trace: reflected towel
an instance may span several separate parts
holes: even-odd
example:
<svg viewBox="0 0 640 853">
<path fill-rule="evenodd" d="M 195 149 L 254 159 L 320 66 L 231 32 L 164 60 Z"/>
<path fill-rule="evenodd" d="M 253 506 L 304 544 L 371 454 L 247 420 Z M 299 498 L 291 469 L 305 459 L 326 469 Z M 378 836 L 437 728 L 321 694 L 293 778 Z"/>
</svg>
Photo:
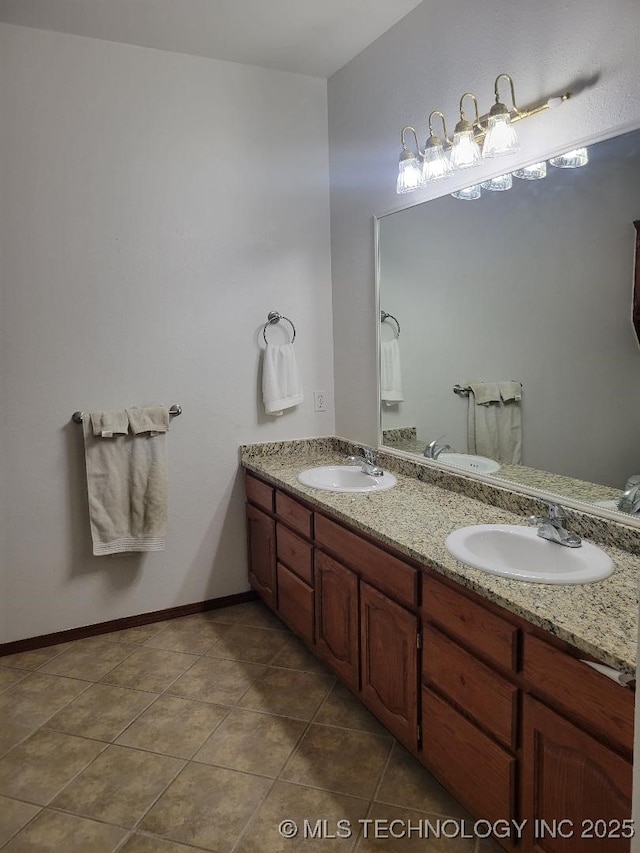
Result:
<svg viewBox="0 0 640 853">
<path fill-rule="evenodd" d="M 93 417 L 83 418 L 83 425 L 90 524 L 93 546 L 93 554 L 97 556 L 124 552 L 163 551 L 167 520 L 167 491 L 166 436 L 164 432 L 106 437 L 94 434 Z"/>
<path fill-rule="evenodd" d="M 504 382 L 472 382 L 466 383 L 470 390 L 468 406 L 468 452 L 489 457 L 499 462 L 520 464 L 522 457 L 522 431 L 520 402 L 522 394 L 521 383 L 509 380 Z"/>
<path fill-rule="evenodd" d="M 129 423 L 126 410 L 114 410 L 112 411 L 99 411 L 89 413 L 89 418 L 93 435 L 108 438 L 114 435 L 127 434 L 129 429 Z"/>
<path fill-rule="evenodd" d="M 263 400 L 266 413 L 273 415 L 281 415 L 283 410 L 297 405 L 304 400 L 302 385 L 292 342 L 280 345 L 267 344 L 263 357 L 262 384 Z"/>
<path fill-rule="evenodd" d="M 389 340 L 381 341 L 380 350 L 381 396 L 382 401 L 388 406 L 396 404 L 404 400 L 402 388 L 402 377 L 399 340 L 395 337 Z"/>
</svg>

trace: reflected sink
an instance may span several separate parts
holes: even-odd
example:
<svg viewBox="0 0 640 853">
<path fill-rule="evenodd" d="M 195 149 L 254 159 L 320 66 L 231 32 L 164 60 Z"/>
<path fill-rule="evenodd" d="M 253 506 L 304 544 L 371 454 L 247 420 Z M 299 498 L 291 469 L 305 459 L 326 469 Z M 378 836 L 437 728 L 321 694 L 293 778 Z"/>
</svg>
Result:
<svg viewBox="0 0 640 853">
<path fill-rule="evenodd" d="M 463 470 L 471 473 L 486 474 L 494 473 L 500 469 L 501 465 L 493 459 L 482 456 L 462 453 L 455 453 L 441 452 L 435 461 L 443 463 Z"/>
<path fill-rule="evenodd" d="M 337 492 L 354 493 L 361 493 L 383 491 L 395 487 L 397 480 L 393 474 L 386 472 L 381 476 L 377 477 L 366 474 L 357 466 L 344 465 L 342 466 L 325 466 L 308 469 L 300 473 L 297 478 L 301 484 L 318 489 Z"/>
<path fill-rule="evenodd" d="M 466 526 L 453 532 L 447 537 L 445 544 L 448 551 L 457 559 L 473 568 L 516 580 L 550 584 L 582 584 L 604 579 L 613 573 L 615 565 L 606 553 L 596 546 L 583 540 L 579 548 L 570 548 L 547 541 L 537 535 L 537 528 L 514 525 L 489 525 Z"/>
</svg>

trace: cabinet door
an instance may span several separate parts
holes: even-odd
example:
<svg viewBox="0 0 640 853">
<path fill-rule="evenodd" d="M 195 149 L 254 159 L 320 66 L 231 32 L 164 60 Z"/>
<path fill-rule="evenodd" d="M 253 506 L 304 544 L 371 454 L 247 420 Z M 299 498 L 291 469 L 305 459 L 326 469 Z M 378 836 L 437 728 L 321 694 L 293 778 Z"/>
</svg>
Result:
<svg viewBox="0 0 640 853">
<path fill-rule="evenodd" d="M 417 650 L 418 618 L 366 583 L 360 583 L 361 652 L 361 697 L 371 710 L 398 739 L 411 749 L 416 751 L 418 740 L 417 697 L 418 687 Z"/>
<path fill-rule="evenodd" d="M 316 550 L 315 555 L 316 644 L 316 648 L 321 657 L 331 666 L 352 690 L 358 691 L 358 580 L 355 574 L 325 554 Z"/>
<path fill-rule="evenodd" d="M 527 695 L 524 702 L 523 755 L 524 770 L 523 785 L 523 817 L 527 818 L 528 837 L 525 850 L 540 853 L 621 853 L 630 849 L 627 827 L 631 826 L 632 765 L 576 726 Z"/>
<path fill-rule="evenodd" d="M 276 609 L 275 563 L 275 521 L 252 505 L 247 505 L 247 531 L 248 545 L 249 579 L 251 586 L 271 608 Z"/>
</svg>

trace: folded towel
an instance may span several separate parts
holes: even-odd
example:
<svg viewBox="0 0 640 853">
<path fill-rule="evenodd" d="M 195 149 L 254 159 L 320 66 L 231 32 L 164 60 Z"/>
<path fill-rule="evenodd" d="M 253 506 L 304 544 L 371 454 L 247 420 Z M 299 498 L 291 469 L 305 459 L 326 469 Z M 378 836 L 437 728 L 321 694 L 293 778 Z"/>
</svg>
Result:
<svg viewBox="0 0 640 853">
<path fill-rule="evenodd" d="M 473 394 L 476 405 L 483 405 L 495 402 L 500 402 L 502 398 L 500 392 L 500 383 L 496 382 L 477 382 L 468 382 L 467 386 Z"/>
<path fill-rule="evenodd" d="M 302 386 L 292 342 L 280 345 L 268 344 L 264 352 L 262 375 L 262 387 L 264 407 L 267 414 L 281 415 L 283 410 L 297 405 L 302 402 L 304 398 Z"/>
<path fill-rule="evenodd" d="M 125 410 L 115 410 L 111 411 L 98 411 L 89 413 L 89 419 L 92 431 L 94 436 L 100 436 L 106 438 L 112 437 L 115 435 L 127 434 L 129 429 L 129 421 Z"/>
<path fill-rule="evenodd" d="M 154 433 L 167 432 L 169 429 L 170 418 L 168 408 L 158 404 L 153 404 L 148 406 L 129 408 L 125 410 L 131 430 L 134 435 L 138 435 L 144 433 Z"/>
<path fill-rule="evenodd" d="M 402 378 L 399 340 L 395 337 L 389 340 L 381 341 L 380 350 L 381 394 L 382 401 L 387 405 L 394 405 L 404 400 L 402 388 Z"/>
<path fill-rule="evenodd" d="M 167 519 L 167 490 L 166 436 L 164 432 L 153 435 L 115 435 L 110 438 L 95 435 L 91 418 L 84 418 L 83 425 L 90 524 L 94 555 L 163 550 Z"/>
<path fill-rule="evenodd" d="M 522 385 L 520 382 L 513 380 L 503 381 L 498 383 L 501 397 L 504 402 L 515 401 L 520 401 L 522 398 Z"/>
</svg>

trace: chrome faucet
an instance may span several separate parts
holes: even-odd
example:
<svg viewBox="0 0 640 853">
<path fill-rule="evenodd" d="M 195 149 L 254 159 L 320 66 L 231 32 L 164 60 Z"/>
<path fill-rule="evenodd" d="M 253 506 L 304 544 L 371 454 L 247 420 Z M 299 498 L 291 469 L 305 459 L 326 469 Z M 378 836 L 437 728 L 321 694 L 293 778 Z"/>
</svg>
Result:
<svg viewBox="0 0 640 853">
<path fill-rule="evenodd" d="M 567 530 L 563 525 L 566 518 L 566 514 L 564 510 L 560 505 L 554 504 L 548 504 L 548 516 L 530 516 L 525 520 L 531 525 L 538 525 L 538 536 L 549 541 L 565 546 L 573 548 L 580 547 L 582 543 L 581 538 L 577 535 Z"/>
<path fill-rule="evenodd" d="M 423 454 L 427 458 L 437 460 L 438 456 L 443 452 L 451 449 L 450 444 L 437 444 L 445 436 L 440 436 L 440 437 L 430 442 L 426 447 Z"/>
<path fill-rule="evenodd" d="M 355 465 L 359 464 L 363 473 L 377 477 L 383 476 L 385 471 L 377 465 L 377 460 L 375 451 L 369 447 L 363 446 L 358 448 L 360 454 L 347 457 L 347 463 Z"/>
<path fill-rule="evenodd" d="M 625 490 L 620 497 L 617 504 L 619 510 L 633 515 L 640 514 L 640 474 L 634 474 L 629 479 L 626 485 Z"/>
</svg>

